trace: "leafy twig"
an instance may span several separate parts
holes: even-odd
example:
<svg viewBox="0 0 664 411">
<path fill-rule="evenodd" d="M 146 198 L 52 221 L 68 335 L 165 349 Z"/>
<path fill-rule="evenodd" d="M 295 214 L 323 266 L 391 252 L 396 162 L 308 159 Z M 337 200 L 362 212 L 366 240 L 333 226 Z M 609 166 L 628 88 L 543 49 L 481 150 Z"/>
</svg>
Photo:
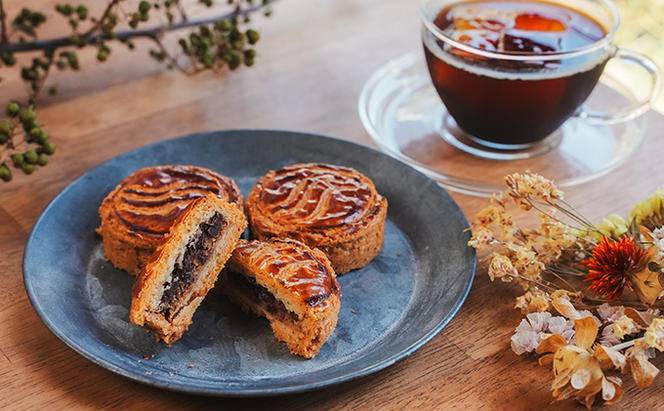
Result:
<svg viewBox="0 0 664 411">
<path fill-rule="evenodd" d="M 227 20 L 237 17 L 246 15 L 266 7 L 266 5 L 261 4 L 242 9 L 235 9 L 234 11 L 212 17 L 193 20 L 183 21 L 162 27 L 161 26 L 144 29 L 117 31 L 113 36 L 109 36 L 103 33 L 92 33 L 80 37 L 88 44 L 92 44 L 96 43 L 98 39 L 107 40 L 115 39 L 120 41 L 127 40 L 134 38 L 148 38 L 153 39 L 163 32 L 177 31 L 183 29 L 212 23 L 222 20 Z M 4 44 L 0 45 L 0 53 L 17 53 L 48 49 L 56 49 L 61 47 L 77 45 L 70 37 L 60 37 L 46 40 L 38 40 L 29 42 Z"/>
</svg>

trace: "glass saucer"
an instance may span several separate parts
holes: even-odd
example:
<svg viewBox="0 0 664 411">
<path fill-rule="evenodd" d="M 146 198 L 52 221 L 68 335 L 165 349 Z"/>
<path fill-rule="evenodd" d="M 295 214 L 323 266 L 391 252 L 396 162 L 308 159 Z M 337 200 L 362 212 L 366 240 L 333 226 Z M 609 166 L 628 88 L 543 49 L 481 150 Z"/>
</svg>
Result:
<svg viewBox="0 0 664 411">
<path fill-rule="evenodd" d="M 374 73 L 365 85 L 360 95 L 358 105 L 360 118 L 369 135 L 387 153 L 413 166 L 434 179 L 449 190 L 477 196 L 487 196 L 504 190 L 503 177 L 507 174 L 529 170 L 553 179 L 560 188 L 582 184 L 598 177 L 617 167 L 633 153 L 643 139 L 646 123 L 645 116 L 615 124 L 599 124 L 575 117 L 570 119 L 557 131 L 527 151 L 522 158 L 514 159 L 514 151 L 503 157 L 499 149 L 489 158 L 473 151 L 473 142 L 449 137 L 454 124 L 432 85 L 422 53 L 413 52 L 391 61 Z M 637 100 L 621 83 L 606 73 L 585 104 L 587 111 L 610 111 L 617 106 L 625 106 Z"/>
</svg>

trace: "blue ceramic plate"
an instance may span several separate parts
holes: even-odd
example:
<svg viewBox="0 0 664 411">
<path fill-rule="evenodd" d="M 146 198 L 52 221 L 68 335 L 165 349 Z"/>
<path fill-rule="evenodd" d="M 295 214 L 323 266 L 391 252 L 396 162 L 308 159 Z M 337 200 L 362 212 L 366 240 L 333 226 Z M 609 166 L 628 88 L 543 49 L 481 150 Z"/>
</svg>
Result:
<svg viewBox="0 0 664 411">
<path fill-rule="evenodd" d="M 337 139 L 294 132 L 245 130 L 202 133 L 153 144 L 114 158 L 77 179 L 51 202 L 35 225 L 24 252 L 24 284 L 33 307 L 49 329 L 68 346 L 90 360 L 118 374 L 154 386 L 183 392 L 225 396 L 252 396 L 299 392 L 331 385 L 373 373 L 405 357 L 434 337 L 453 318 L 469 291 L 475 269 L 475 254 L 467 245 L 467 222 L 455 202 L 432 180 L 400 162 L 371 149 Z M 192 164 L 207 167 L 234 178 L 246 197 L 256 180 L 271 169 L 298 162 L 322 162 L 353 167 L 370 177 L 389 202 L 384 246 L 379 256 L 365 267 L 338 278 L 343 293 L 337 329 L 313 360 L 290 355 L 286 346 L 274 338 L 266 320 L 245 314 L 212 290 L 198 310 L 189 331 L 169 349 L 127 319 L 133 278 L 104 260 L 100 237 L 94 232 L 100 223 L 97 210 L 104 197 L 123 179 L 140 168 L 161 164 Z"/>
</svg>

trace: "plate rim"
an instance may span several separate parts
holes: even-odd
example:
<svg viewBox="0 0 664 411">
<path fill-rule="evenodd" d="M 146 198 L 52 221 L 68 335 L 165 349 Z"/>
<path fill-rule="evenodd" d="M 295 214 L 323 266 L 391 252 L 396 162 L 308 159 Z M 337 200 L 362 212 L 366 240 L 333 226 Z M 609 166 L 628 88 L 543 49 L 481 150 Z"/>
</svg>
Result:
<svg viewBox="0 0 664 411">
<path fill-rule="evenodd" d="M 455 200 L 434 180 L 421 171 L 409 164 L 372 147 L 337 137 L 310 132 L 270 129 L 221 129 L 200 132 L 196 132 L 161 140 L 135 148 L 115 156 L 88 170 L 69 183 L 44 208 L 32 227 L 24 248 L 22 261 L 23 283 L 29 301 L 40 320 L 53 335 L 75 352 L 93 363 L 128 379 L 154 387 L 183 393 L 221 397 L 259 397 L 300 393 L 355 380 L 382 370 L 407 357 L 435 337 L 456 315 L 467 298 L 475 278 L 477 260 L 476 253 L 472 249 L 468 275 L 468 280 L 452 308 L 437 326 L 403 349 L 366 367 L 332 378 L 313 382 L 273 388 L 230 388 L 224 389 L 205 387 L 193 388 L 152 379 L 141 378 L 142 374 L 129 371 L 107 359 L 94 356 L 82 345 L 59 329 L 46 315 L 46 310 L 39 303 L 34 287 L 29 277 L 28 254 L 40 226 L 49 212 L 59 199 L 71 190 L 90 174 L 99 169 L 141 150 L 147 150 L 151 147 L 196 137 L 238 133 L 268 133 L 297 135 L 301 137 L 311 137 L 343 144 L 350 144 L 354 149 L 367 150 L 407 168 L 431 182 L 443 195 L 448 197 L 455 212 L 465 225 L 469 226 L 467 218 Z"/>
</svg>

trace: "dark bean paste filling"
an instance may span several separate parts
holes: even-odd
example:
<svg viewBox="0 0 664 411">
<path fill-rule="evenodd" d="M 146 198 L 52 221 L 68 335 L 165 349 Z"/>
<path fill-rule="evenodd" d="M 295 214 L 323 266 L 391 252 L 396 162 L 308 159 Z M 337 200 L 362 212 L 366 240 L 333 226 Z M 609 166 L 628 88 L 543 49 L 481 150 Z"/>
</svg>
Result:
<svg viewBox="0 0 664 411">
<path fill-rule="evenodd" d="M 281 301 L 277 300 L 275 296 L 267 289 L 256 282 L 255 278 L 246 276 L 240 273 L 234 272 L 227 273 L 233 281 L 238 287 L 242 293 L 248 295 L 250 299 L 265 310 L 273 315 L 280 321 L 289 321 L 294 322 L 298 321 L 298 317 L 296 313 L 289 311 Z"/>
<path fill-rule="evenodd" d="M 184 295 L 196 278 L 196 274 L 209 258 L 224 224 L 223 216 L 219 213 L 215 213 L 209 220 L 201 225 L 201 231 L 199 236 L 192 239 L 186 247 L 181 263 L 176 263 L 170 277 L 171 281 L 164 284 L 164 292 L 159 306 L 159 310 L 169 322 L 176 313 L 170 311 L 179 303 L 180 298 Z"/>
</svg>

